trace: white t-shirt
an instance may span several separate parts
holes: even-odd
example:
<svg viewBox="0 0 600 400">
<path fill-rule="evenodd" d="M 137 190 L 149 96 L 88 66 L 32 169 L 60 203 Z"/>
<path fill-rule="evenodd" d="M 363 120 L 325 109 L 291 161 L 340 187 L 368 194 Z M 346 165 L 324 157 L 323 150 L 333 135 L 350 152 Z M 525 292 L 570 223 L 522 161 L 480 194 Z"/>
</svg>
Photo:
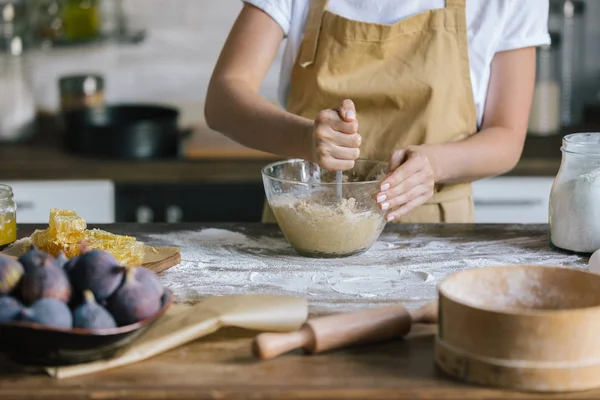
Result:
<svg viewBox="0 0 600 400">
<path fill-rule="evenodd" d="M 490 64 L 496 52 L 551 43 L 548 28 L 549 0 L 467 0 L 467 16 L 470 72 L 478 118 L 478 125 L 481 123 L 490 75 Z M 242 0 L 263 10 L 281 26 L 287 38 L 281 70 L 278 95 L 282 104 L 286 103 L 292 68 L 303 38 L 304 27 L 310 6 L 312 0 Z M 392 24 L 404 18 L 432 9 L 445 8 L 445 0 L 330 0 L 328 10 L 349 19 L 373 23 Z"/>
</svg>

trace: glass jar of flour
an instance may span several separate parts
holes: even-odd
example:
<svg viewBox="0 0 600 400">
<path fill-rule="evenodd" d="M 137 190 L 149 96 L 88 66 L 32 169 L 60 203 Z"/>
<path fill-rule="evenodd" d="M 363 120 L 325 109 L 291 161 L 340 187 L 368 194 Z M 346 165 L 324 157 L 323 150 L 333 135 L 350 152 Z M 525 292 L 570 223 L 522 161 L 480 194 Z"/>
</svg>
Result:
<svg viewBox="0 0 600 400">
<path fill-rule="evenodd" d="M 553 247 L 571 252 L 589 254 L 600 249 L 600 133 L 577 133 L 564 136 L 562 143 L 562 162 L 550 194 L 549 218 L 550 232 L 550 243 Z"/>
</svg>

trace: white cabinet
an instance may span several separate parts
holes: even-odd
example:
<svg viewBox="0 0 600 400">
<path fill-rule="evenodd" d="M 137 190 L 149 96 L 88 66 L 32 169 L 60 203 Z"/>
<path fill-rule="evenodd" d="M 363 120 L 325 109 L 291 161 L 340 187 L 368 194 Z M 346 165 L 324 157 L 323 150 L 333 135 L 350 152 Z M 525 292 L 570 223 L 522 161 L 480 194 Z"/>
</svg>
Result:
<svg viewBox="0 0 600 400">
<path fill-rule="evenodd" d="M 115 190 L 113 182 L 108 180 L 85 180 L 81 181 L 69 180 L 42 180 L 40 181 L 8 181 L 0 182 L 12 187 L 17 208 L 17 223 L 37 223 L 48 224 L 49 209 L 56 208 L 74 210 L 89 223 L 115 223 Z"/>
<path fill-rule="evenodd" d="M 481 180 L 473 183 L 473 195 L 475 206 L 475 222 L 480 223 L 547 223 L 550 191 L 555 177 L 508 177 L 498 177 Z"/>
</svg>

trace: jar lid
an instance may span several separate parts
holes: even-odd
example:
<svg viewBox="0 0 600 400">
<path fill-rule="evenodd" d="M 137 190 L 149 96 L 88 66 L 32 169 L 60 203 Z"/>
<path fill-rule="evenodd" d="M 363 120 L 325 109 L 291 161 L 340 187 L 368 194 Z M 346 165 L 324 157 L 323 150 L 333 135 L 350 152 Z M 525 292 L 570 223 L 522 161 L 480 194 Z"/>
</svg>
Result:
<svg viewBox="0 0 600 400">
<path fill-rule="evenodd" d="M 568 18 L 572 17 L 575 15 L 581 16 L 585 11 L 585 2 L 580 0 L 566 0 L 563 5 L 563 12 L 564 16 Z"/>
<path fill-rule="evenodd" d="M 78 93 L 89 95 L 90 94 L 95 93 L 104 89 L 104 79 L 101 75 L 93 74 L 83 74 L 79 75 L 74 75 L 64 76 L 59 79 L 59 85 L 61 92 Z"/>
<path fill-rule="evenodd" d="M 0 199 L 10 199 L 14 196 L 13 195 L 12 187 L 4 184 L 0 184 Z"/>
<path fill-rule="evenodd" d="M 563 137 L 563 145 L 560 149 L 565 152 L 578 154 L 592 156 L 596 156 L 600 157 L 600 132 L 585 132 L 581 133 L 577 133 L 569 134 Z"/>
</svg>

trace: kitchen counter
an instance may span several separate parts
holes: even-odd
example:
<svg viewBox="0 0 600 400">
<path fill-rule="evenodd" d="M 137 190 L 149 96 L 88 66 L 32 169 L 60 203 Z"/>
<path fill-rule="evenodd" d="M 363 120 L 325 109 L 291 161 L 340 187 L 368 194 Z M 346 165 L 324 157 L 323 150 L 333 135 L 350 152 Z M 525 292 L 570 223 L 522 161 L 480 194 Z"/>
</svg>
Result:
<svg viewBox="0 0 600 400">
<path fill-rule="evenodd" d="M 118 184 L 136 184 L 227 183 L 262 183 L 260 171 L 263 166 L 279 158 L 274 155 L 253 150 L 238 144 L 222 135 L 207 129 L 198 129 L 191 138 L 184 142 L 181 159 L 157 161 L 121 161 L 97 159 L 69 154 L 60 149 L 60 138 L 48 136 L 36 139 L 26 144 L 0 144 L 0 156 L 3 166 L 0 170 L 0 181 L 13 180 L 40 180 L 51 179 L 74 180 L 106 179 Z M 516 167 L 506 175 L 510 176 L 555 176 L 560 166 L 560 147 L 562 135 L 556 135 L 549 137 L 527 137 L 522 159 Z"/>
<path fill-rule="evenodd" d="M 436 285 L 451 272 L 462 269 L 503 264 L 542 264 L 584 268 L 588 259 L 555 251 L 548 246 L 546 225 L 389 225 L 373 248 L 366 254 L 344 259 L 315 260 L 299 257 L 290 249 L 277 227 L 258 224 L 180 225 L 153 224 L 145 225 L 118 224 L 98 227 L 118 233 L 132 234 L 151 244 L 181 246 L 182 264 L 160 274 L 164 284 L 173 290 L 179 302 L 197 302 L 210 295 L 258 292 L 307 296 L 311 316 L 397 303 L 414 308 L 436 299 Z M 29 373 L 6 361 L 0 362 L 0 399 L 67 398 L 188 399 L 209 398 L 244 398 L 261 399 L 302 398 L 493 399 L 581 399 L 600 397 L 600 391 L 542 396 L 472 386 L 453 381 L 435 368 L 433 349 L 435 326 L 417 325 L 406 339 L 336 351 L 316 356 L 306 356 L 297 351 L 270 361 L 259 362 L 251 357 L 250 340 L 257 333 L 235 329 L 228 329 L 140 363 L 92 375 L 54 381 L 45 375 Z M 28 235 L 36 226 L 19 226 L 19 236 Z"/>
</svg>

